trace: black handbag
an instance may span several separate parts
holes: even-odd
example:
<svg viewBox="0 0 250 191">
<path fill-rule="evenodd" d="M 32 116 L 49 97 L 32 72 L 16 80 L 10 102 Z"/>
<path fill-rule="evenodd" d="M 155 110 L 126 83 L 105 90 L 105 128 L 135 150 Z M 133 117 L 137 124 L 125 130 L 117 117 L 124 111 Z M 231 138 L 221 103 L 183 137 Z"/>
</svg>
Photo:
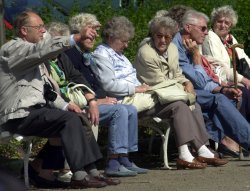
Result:
<svg viewBox="0 0 250 191">
<path fill-rule="evenodd" d="M 245 58 L 242 58 L 238 60 L 236 67 L 237 72 L 242 75 L 246 78 L 250 79 L 250 69 L 248 64 Z"/>
</svg>

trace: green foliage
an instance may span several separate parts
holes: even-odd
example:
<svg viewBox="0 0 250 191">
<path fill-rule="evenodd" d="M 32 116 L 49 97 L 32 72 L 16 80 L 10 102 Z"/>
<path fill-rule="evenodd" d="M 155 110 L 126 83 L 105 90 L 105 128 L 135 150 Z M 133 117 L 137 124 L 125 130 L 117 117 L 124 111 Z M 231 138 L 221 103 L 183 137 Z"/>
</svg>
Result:
<svg viewBox="0 0 250 191">
<path fill-rule="evenodd" d="M 0 144 L 0 157 L 5 158 L 11 159 L 15 159 L 22 158 L 23 157 L 22 148 L 25 148 L 25 146 L 23 142 L 20 142 L 14 139 L 12 139 L 6 144 Z M 43 146 L 46 143 L 47 139 L 38 138 L 34 138 L 32 142 L 33 145 L 32 150 L 32 155 L 34 155 L 35 156 Z"/>
</svg>

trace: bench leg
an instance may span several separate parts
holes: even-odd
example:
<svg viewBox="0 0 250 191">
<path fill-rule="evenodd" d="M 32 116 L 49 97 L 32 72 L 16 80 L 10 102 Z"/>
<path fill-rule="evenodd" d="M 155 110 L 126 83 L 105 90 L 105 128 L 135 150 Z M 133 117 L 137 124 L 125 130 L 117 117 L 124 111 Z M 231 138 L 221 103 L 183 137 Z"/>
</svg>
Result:
<svg viewBox="0 0 250 191">
<path fill-rule="evenodd" d="M 24 175 L 25 185 L 28 190 L 30 188 L 29 179 L 28 168 L 29 162 L 29 158 L 31 151 L 32 147 L 32 143 L 30 139 L 28 142 L 27 140 L 27 146 L 24 150 L 24 159 L 23 157 L 24 163 Z"/>
<path fill-rule="evenodd" d="M 164 167 L 168 169 L 172 169 L 173 168 L 169 166 L 168 161 L 168 142 L 170 131 L 170 126 L 168 126 L 166 132 L 166 133 L 163 140 L 163 146 L 164 160 Z"/>
</svg>

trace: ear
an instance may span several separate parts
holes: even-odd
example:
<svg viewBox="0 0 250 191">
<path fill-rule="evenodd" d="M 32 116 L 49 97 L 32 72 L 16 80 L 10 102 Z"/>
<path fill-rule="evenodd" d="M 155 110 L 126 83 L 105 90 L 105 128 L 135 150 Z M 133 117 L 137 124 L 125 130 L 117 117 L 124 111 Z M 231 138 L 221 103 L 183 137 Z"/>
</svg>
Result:
<svg viewBox="0 0 250 191">
<path fill-rule="evenodd" d="M 187 24 L 185 24 L 184 28 L 186 32 L 190 33 L 191 29 L 191 25 Z"/>
<path fill-rule="evenodd" d="M 23 36 L 27 36 L 28 30 L 27 32 L 28 28 L 23 26 L 20 28 L 20 34 Z"/>
</svg>

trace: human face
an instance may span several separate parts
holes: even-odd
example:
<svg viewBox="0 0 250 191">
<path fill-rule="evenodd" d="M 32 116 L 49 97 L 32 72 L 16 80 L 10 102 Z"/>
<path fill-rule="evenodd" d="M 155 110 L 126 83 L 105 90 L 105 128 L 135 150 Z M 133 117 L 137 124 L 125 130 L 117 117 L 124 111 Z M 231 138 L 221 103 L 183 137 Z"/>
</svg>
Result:
<svg viewBox="0 0 250 191">
<path fill-rule="evenodd" d="M 223 39 L 226 38 L 226 37 L 229 33 L 231 29 L 232 25 L 232 23 L 230 19 L 226 17 L 221 17 L 219 18 L 214 22 L 213 26 L 213 30 L 219 37 Z"/>
<path fill-rule="evenodd" d="M 153 36 L 153 42 L 156 49 L 157 49 L 160 54 L 163 54 L 167 49 L 172 39 L 172 35 L 169 30 L 168 30 L 163 27 L 159 29 Z"/>
<path fill-rule="evenodd" d="M 39 16 L 33 13 L 29 13 L 29 20 L 27 24 L 21 27 L 21 34 L 23 39 L 29 42 L 34 43 L 38 43 L 39 41 L 43 39 L 43 34 L 46 32 L 43 21 L 42 20 Z"/>
<path fill-rule="evenodd" d="M 81 46 L 83 50 L 90 50 L 94 47 L 95 41 L 95 37 L 96 39 L 97 35 L 93 38 L 86 38 L 81 41 Z M 93 29 L 96 33 L 97 34 L 99 27 L 89 25 L 85 27 L 89 27 Z"/>
<path fill-rule="evenodd" d="M 108 45 L 116 52 L 120 54 L 122 54 L 127 47 L 128 49 L 129 39 L 129 38 L 124 36 L 123 38 L 110 38 L 108 42 Z"/>
<path fill-rule="evenodd" d="M 196 24 L 186 24 L 185 29 L 186 27 L 186 30 L 189 34 L 189 38 L 191 38 L 194 42 L 195 40 L 198 45 L 203 43 L 205 38 L 205 37 L 208 33 L 207 23 L 205 19 L 201 18 L 200 18 Z"/>
</svg>

